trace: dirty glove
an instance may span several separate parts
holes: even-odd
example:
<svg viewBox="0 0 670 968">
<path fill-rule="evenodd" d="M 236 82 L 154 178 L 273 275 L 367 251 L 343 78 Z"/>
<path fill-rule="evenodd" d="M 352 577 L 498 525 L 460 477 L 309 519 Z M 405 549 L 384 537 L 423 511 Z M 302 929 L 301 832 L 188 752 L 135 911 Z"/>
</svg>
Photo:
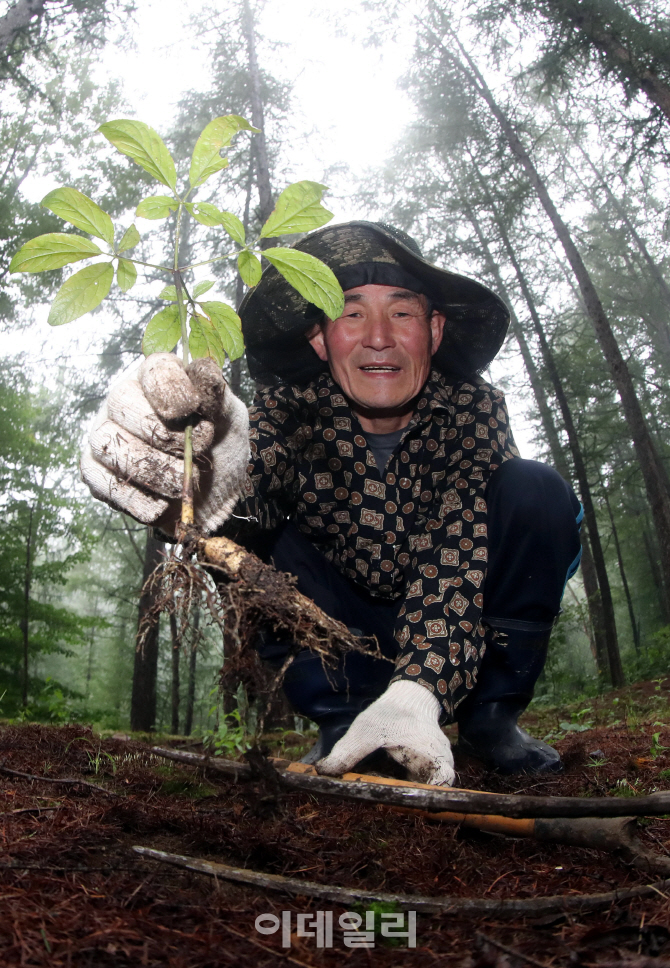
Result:
<svg viewBox="0 0 670 968">
<path fill-rule="evenodd" d="M 97 416 L 81 457 L 81 476 L 95 497 L 145 524 L 153 524 L 172 534 L 179 518 L 183 471 L 184 428 L 188 417 L 198 420 L 193 430 L 195 522 L 206 534 L 216 531 L 230 516 L 242 492 L 249 458 L 248 413 L 246 406 L 227 387 L 219 366 L 210 358 L 194 361 L 186 370 L 175 354 L 157 353 L 144 360 L 137 371 L 114 386 Z"/>
<path fill-rule="evenodd" d="M 315 765 L 320 774 L 339 775 L 351 770 L 363 757 L 383 747 L 397 762 L 406 767 L 412 779 L 436 785 L 452 785 L 455 779 L 454 764 L 450 743 L 438 725 L 441 709 L 438 699 L 424 686 L 406 679 L 391 684 L 383 695 L 357 716 L 345 735 L 335 745 L 331 753 Z"/>
</svg>

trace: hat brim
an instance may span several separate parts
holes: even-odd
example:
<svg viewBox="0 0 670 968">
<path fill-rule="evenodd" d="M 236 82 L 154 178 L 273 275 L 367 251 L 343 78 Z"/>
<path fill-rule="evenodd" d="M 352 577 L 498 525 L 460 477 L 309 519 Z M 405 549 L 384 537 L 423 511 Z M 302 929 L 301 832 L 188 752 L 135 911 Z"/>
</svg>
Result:
<svg viewBox="0 0 670 968">
<path fill-rule="evenodd" d="M 352 271 L 357 265 L 376 264 L 382 274 L 386 266 L 392 274 L 394 265 L 420 283 L 414 288 L 427 294 L 447 318 L 442 343 L 433 358 L 433 364 L 448 376 L 467 378 L 486 368 L 501 348 L 509 325 L 510 313 L 502 299 L 481 283 L 466 276 L 437 267 L 420 256 L 375 223 L 355 221 L 325 227 L 306 236 L 293 246 L 326 262 L 344 285 L 351 289 Z M 305 338 L 305 334 L 320 317 L 319 310 L 300 295 L 272 265 L 265 269 L 259 284 L 248 292 L 239 309 L 250 374 L 258 382 L 269 386 L 280 382 L 302 385 L 316 379 L 329 366 L 320 360 Z"/>
</svg>

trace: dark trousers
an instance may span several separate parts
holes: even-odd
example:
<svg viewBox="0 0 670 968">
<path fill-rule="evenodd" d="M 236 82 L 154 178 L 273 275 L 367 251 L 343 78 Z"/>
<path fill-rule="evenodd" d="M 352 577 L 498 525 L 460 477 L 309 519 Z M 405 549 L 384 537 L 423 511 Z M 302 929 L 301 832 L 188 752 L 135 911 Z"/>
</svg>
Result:
<svg viewBox="0 0 670 968">
<path fill-rule="evenodd" d="M 577 569 L 580 556 L 579 526 L 582 514 L 581 505 L 570 486 L 552 468 L 535 461 L 516 459 L 504 463 L 492 476 L 485 494 L 488 508 L 489 564 L 484 590 L 484 619 L 494 627 L 539 632 L 549 630 L 558 614 L 566 582 Z M 299 590 L 314 601 L 323 611 L 363 636 L 375 635 L 384 654 L 392 660 L 399 651 L 394 635 L 396 617 L 403 599 L 392 602 L 370 596 L 364 589 L 340 574 L 292 523 L 263 538 L 264 546 L 254 548 L 266 561 L 271 559 L 277 569 L 296 575 Z M 335 680 L 367 705 L 385 690 L 393 671 L 393 664 L 354 653 L 349 655 Z M 288 652 L 289 643 L 267 639 L 259 648 L 261 658 L 278 665 Z"/>
</svg>

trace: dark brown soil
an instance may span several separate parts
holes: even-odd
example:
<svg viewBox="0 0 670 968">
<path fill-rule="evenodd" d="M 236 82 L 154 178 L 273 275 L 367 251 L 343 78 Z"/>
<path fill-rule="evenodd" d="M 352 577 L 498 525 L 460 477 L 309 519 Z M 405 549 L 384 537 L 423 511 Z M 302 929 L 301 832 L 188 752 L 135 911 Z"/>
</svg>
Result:
<svg viewBox="0 0 670 968">
<path fill-rule="evenodd" d="M 346 949 L 336 926 L 333 949 L 316 949 L 314 939 L 294 937 L 291 949 L 281 949 L 281 935 L 261 936 L 253 926 L 261 913 L 307 912 L 332 909 L 336 920 L 343 910 L 334 905 L 228 884 L 138 858 L 130 849 L 135 844 L 331 884 L 394 892 L 504 898 L 600 892 L 647 882 L 649 878 L 598 852 L 484 835 L 360 805 L 321 801 L 305 795 L 285 795 L 273 809 L 250 784 L 235 786 L 218 775 L 172 765 L 153 757 L 142 743 L 97 738 L 86 727 L 0 726 L 0 762 L 4 767 L 45 777 L 79 777 L 121 795 L 114 797 L 88 788 L 61 786 L 2 775 L 2 856 L 0 860 L 0 966 L 170 966 L 190 968 L 226 965 L 320 965 L 447 966 L 457 968 L 517 968 L 526 965 L 670 968 L 670 896 L 622 904 L 592 915 L 521 920 L 510 922 L 420 915 L 415 949 L 392 947 L 379 937 L 373 950 Z M 460 763 L 459 785 L 467 788 L 563 795 L 631 795 L 670 787 L 670 730 L 650 724 L 594 729 L 558 741 L 567 773 L 554 779 L 504 779 L 484 773 L 473 765 Z M 641 832 L 646 845 L 665 855 L 670 847 L 670 820 L 651 820 Z"/>
</svg>

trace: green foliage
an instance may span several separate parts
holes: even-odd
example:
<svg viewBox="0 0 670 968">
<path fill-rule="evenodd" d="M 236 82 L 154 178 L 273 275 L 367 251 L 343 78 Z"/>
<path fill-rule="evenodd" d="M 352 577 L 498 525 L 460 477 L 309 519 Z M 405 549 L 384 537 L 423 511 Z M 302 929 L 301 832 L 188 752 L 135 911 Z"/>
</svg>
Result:
<svg viewBox="0 0 670 968">
<path fill-rule="evenodd" d="M 308 231 L 327 223 L 334 216 L 320 202 L 326 186 L 310 181 L 301 181 L 288 187 L 280 194 L 274 210 L 262 228 L 261 238 L 266 238 Z"/>
<path fill-rule="evenodd" d="M 80 229 L 105 241 L 111 246 L 114 242 L 114 228 L 111 218 L 94 202 L 84 194 L 72 188 L 57 189 L 45 196 L 41 204 L 58 216 Z"/>
<path fill-rule="evenodd" d="M 28 241 L 15 255 L 11 261 L 9 269 L 10 273 L 25 272 L 35 273 L 60 268 L 67 265 L 102 253 L 97 245 L 89 240 L 79 236 L 56 233 L 50 233 Z"/>
<path fill-rule="evenodd" d="M 177 211 L 178 205 L 173 198 L 163 195 L 150 196 L 142 200 L 138 205 L 136 209 L 136 216 L 151 220 L 157 220 L 166 218 L 173 212 Z"/>
<path fill-rule="evenodd" d="M 159 182 L 175 191 L 177 178 L 174 162 L 166 146 L 155 130 L 144 123 L 136 120 L 121 119 L 100 125 L 99 131 L 122 153 L 128 156 Z"/>
<path fill-rule="evenodd" d="M 332 270 L 313 256 L 297 249 L 277 247 L 265 250 L 263 254 L 267 259 L 307 301 L 319 307 L 331 319 L 336 319 L 342 314 L 344 307 L 344 300 L 341 288 Z"/>
<path fill-rule="evenodd" d="M 133 224 L 125 232 L 118 246 L 118 252 L 123 252 L 133 248 L 139 243 L 141 238 L 135 225 Z"/>
<path fill-rule="evenodd" d="M 235 134 L 242 130 L 258 133 L 259 129 L 255 128 L 242 117 L 235 115 L 229 115 L 212 120 L 204 129 L 196 142 L 189 171 L 189 180 L 192 187 L 200 187 L 210 176 L 228 165 L 228 160 L 221 157 L 221 149 L 229 146 Z"/>
<path fill-rule="evenodd" d="M 97 307 L 108 294 L 114 278 L 114 271 L 112 263 L 96 263 L 77 272 L 64 283 L 58 292 L 52 304 L 48 319 L 49 325 L 56 326 L 73 321 Z"/>
<path fill-rule="evenodd" d="M 142 167 L 149 175 L 172 190 L 173 196 L 153 196 L 143 199 L 136 208 L 136 216 L 159 220 L 177 212 L 174 267 L 157 267 L 174 275 L 174 286 L 164 288 L 159 298 L 175 300 L 180 332 L 174 341 L 175 314 L 162 311 L 149 322 L 142 344 L 144 352 L 171 351 L 181 338 L 186 358 L 212 357 L 222 366 L 226 359 L 237 359 L 243 354 L 240 319 L 231 307 L 219 301 L 197 304 L 185 284 L 184 273 L 192 267 L 178 267 L 180 234 L 185 213 L 204 226 L 220 226 L 243 250 L 235 253 L 243 280 L 253 286 L 260 277 L 260 260 L 246 242 L 243 223 L 233 213 L 221 211 L 213 203 L 187 201 L 192 191 L 228 164 L 220 153 L 239 131 L 258 131 L 239 115 L 228 115 L 211 120 L 197 140 L 191 161 L 189 176 L 191 187 L 182 197 L 177 191 L 177 170 L 173 159 L 158 133 L 142 122 L 124 119 L 103 123 L 98 130 L 120 151 Z M 119 255 L 141 242 L 135 225 L 124 232 L 119 248 L 114 247 L 115 228 L 111 219 L 92 199 L 76 189 L 66 187 L 49 192 L 41 204 L 76 227 L 106 241 L 112 250 L 107 255 L 117 259 L 116 282 L 125 294 L 136 284 L 138 260 Z M 342 313 L 343 292 L 333 273 L 316 258 L 290 249 L 276 248 L 264 251 L 265 256 L 304 297 L 335 319 Z M 48 317 L 50 325 L 63 325 L 95 309 L 108 294 L 115 276 L 112 262 L 94 263 L 69 278 L 59 289 Z M 306 231 L 322 225 L 333 217 L 320 203 L 325 186 L 304 180 L 284 190 L 261 232 L 261 237 Z M 78 235 L 51 234 L 28 241 L 13 258 L 10 272 L 35 272 L 58 268 L 89 256 L 103 254 L 96 244 Z M 228 256 L 206 260 L 206 264 L 214 263 Z M 190 334 L 186 323 L 190 315 Z"/>
<path fill-rule="evenodd" d="M 117 267 L 117 283 L 119 287 L 124 293 L 129 291 L 133 287 L 137 280 L 137 270 L 131 261 L 124 259 L 119 259 Z"/>
<path fill-rule="evenodd" d="M 171 352 L 177 344 L 181 335 L 181 329 L 178 306 L 174 305 L 166 307 L 158 312 L 149 322 L 145 331 L 142 343 L 142 350 L 146 356 L 156 352 Z M 164 296 L 161 298 L 171 298 Z"/>
<path fill-rule="evenodd" d="M 82 503 L 71 494 L 71 478 L 76 442 L 72 419 L 62 405 L 62 401 L 31 389 L 20 365 L 6 361 L 0 379 L 0 409 L 3 414 L 3 432 L 0 436 L 0 508 L 3 518 L 3 553 L 0 557 L 0 667 L 5 695 L 2 704 L 4 715 L 14 715 L 25 701 L 36 715 L 59 715 L 69 693 L 57 682 L 40 679 L 39 666 L 43 657 L 54 653 L 69 654 L 84 643 L 90 631 L 105 622 L 85 617 L 59 602 L 58 587 L 64 586 L 71 571 L 89 558 L 90 537 L 81 517 Z"/>
<path fill-rule="evenodd" d="M 655 759 L 660 755 L 670 749 L 670 747 L 663 745 L 660 741 L 661 732 L 660 730 L 652 734 L 652 742 L 650 748 L 650 756 Z M 656 722 L 653 725 L 663 727 L 663 729 L 668 729 L 664 723 Z"/>
<path fill-rule="evenodd" d="M 249 748 L 244 727 L 241 723 L 240 710 L 235 710 L 227 716 L 212 729 L 208 729 L 203 732 L 203 742 L 206 748 L 215 755 L 222 756 L 235 756 Z M 210 715 L 217 711 L 217 706 L 213 706 L 210 711 Z"/>
<path fill-rule="evenodd" d="M 239 253 L 237 265 L 241 277 L 245 284 L 250 287 L 257 285 L 260 280 L 262 273 L 262 266 L 260 261 L 256 255 L 248 250 L 244 250 Z"/>
<path fill-rule="evenodd" d="M 548 86 L 568 86 L 590 63 L 594 64 L 603 77 L 615 77 L 622 85 L 629 100 L 641 92 L 653 95 L 660 89 L 670 90 L 670 23 L 666 9 L 662 17 L 639 6 L 607 0 L 515 0 L 511 3 L 490 0 L 479 5 L 474 17 L 479 24 L 490 27 L 498 24 L 511 15 L 524 31 L 536 33 L 539 26 L 542 34 L 540 54 L 533 68 Z"/>
</svg>

